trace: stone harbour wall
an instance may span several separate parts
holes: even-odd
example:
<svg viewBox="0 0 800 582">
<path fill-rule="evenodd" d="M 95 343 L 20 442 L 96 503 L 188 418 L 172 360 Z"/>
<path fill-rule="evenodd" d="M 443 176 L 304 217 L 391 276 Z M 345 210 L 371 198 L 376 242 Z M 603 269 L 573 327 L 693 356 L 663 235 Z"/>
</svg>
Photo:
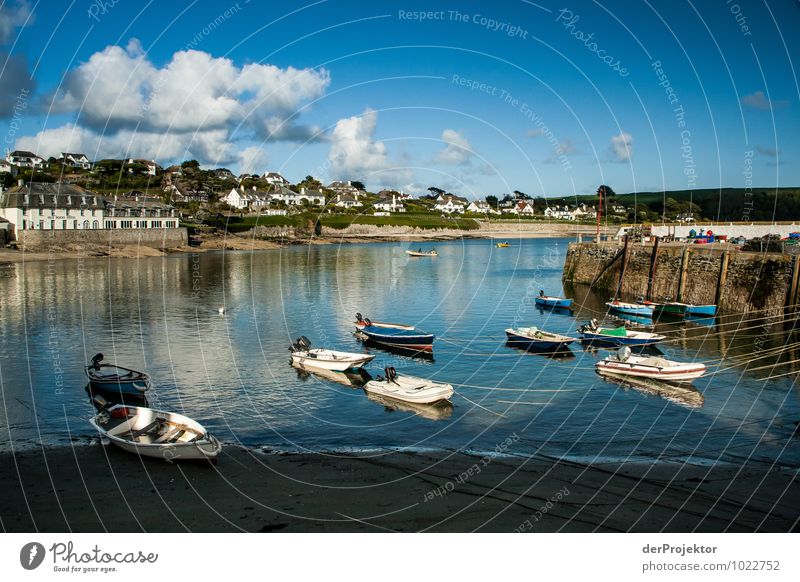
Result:
<svg viewBox="0 0 800 582">
<path fill-rule="evenodd" d="M 652 300 L 672 299 L 695 304 L 717 304 L 720 310 L 735 313 L 759 310 L 778 312 L 798 302 L 798 256 L 744 252 L 726 248 L 702 247 L 698 245 L 660 245 L 655 258 L 650 296 Z M 562 277 L 565 284 L 591 284 L 593 289 L 615 293 L 620 283 L 620 276 L 624 260 L 624 246 L 620 244 L 570 243 Z M 654 245 L 630 244 L 619 296 L 630 299 L 647 294 L 653 260 Z"/>
<path fill-rule="evenodd" d="M 161 249 L 184 247 L 188 245 L 188 236 L 186 228 L 146 229 L 104 229 L 82 230 L 21 230 L 16 233 L 17 243 L 29 251 L 44 250 L 54 248 L 62 248 L 66 246 L 113 246 L 139 245 Z"/>
</svg>

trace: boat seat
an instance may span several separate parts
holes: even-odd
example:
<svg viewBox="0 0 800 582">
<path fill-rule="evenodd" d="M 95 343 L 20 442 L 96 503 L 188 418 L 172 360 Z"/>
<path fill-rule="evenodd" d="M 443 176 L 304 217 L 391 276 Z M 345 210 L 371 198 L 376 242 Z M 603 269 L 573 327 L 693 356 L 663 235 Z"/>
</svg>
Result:
<svg viewBox="0 0 800 582">
<path fill-rule="evenodd" d="M 178 440 L 186 431 L 179 427 L 175 427 L 166 432 L 154 441 L 156 443 L 173 442 Z"/>
<path fill-rule="evenodd" d="M 140 429 L 134 430 L 131 431 L 130 436 L 132 438 L 136 438 L 150 432 L 154 428 L 161 422 L 158 418 L 148 425 Z"/>
<path fill-rule="evenodd" d="M 136 419 L 135 416 L 124 421 L 118 425 L 111 429 L 106 432 L 110 436 L 118 436 L 130 430 Z"/>
</svg>

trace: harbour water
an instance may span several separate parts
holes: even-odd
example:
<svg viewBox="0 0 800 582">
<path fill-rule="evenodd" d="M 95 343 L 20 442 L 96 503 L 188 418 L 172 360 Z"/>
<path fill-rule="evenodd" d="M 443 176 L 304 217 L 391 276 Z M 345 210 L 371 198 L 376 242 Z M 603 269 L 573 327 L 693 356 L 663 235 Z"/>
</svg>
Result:
<svg viewBox="0 0 800 582">
<path fill-rule="evenodd" d="M 670 337 L 661 349 L 669 359 L 706 361 L 712 374 L 695 382 L 695 390 L 625 385 L 605 380 L 594 373 L 594 362 L 611 352 L 573 345 L 571 358 L 551 358 L 506 347 L 504 328 L 535 325 L 549 331 L 575 335 L 578 325 L 603 314 L 606 297 L 578 288 L 565 290 L 576 302 L 576 314 L 539 311 L 533 302 L 540 289 L 561 295 L 561 272 L 568 239 L 529 239 L 499 249 L 489 240 L 289 247 L 280 251 L 183 254 L 137 259 L 52 260 L 0 266 L 0 379 L 2 391 L 0 447 L 4 450 L 73 442 L 98 442 L 86 419 L 92 414 L 83 367 L 99 351 L 110 361 L 151 374 L 155 387 L 150 404 L 196 418 L 224 441 L 269 449 L 334 454 L 345 450 L 374 454 L 387 450 L 457 450 L 527 456 L 538 454 L 592 461 L 608 459 L 741 463 L 745 460 L 795 466 L 800 462 L 794 423 L 800 419 L 800 402 L 792 361 L 799 358 L 791 319 L 722 316 L 715 321 L 657 324 L 653 329 Z M 286 348 L 302 333 L 316 345 L 352 351 L 365 349 L 352 335 L 355 312 L 374 319 L 410 323 L 437 336 L 433 362 L 367 348 L 379 355 L 368 369 L 373 375 L 389 364 L 404 372 L 454 384 L 456 392 L 451 406 L 416 409 L 370 399 L 362 389 L 292 368 Z M 421 247 L 438 249 L 437 258 L 411 258 L 403 251 Z M 772 355 L 749 363 L 760 352 Z"/>
</svg>

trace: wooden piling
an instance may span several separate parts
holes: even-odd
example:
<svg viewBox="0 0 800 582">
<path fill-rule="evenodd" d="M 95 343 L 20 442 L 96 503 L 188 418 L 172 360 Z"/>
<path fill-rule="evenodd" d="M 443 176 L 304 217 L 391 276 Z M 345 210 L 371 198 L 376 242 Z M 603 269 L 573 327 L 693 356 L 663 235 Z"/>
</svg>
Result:
<svg viewBox="0 0 800 582">
<path fill-rule="evenodd" d="M 619 279 L 618 286 L 615 294 L 615 298 L 617 298 L 621 295 L 625 272 L 627 267 L 629 251 L 629 236 L 625 234 L 624 239 L 624 245 L 623 249 L 622 262 Z"/>
<path fill-rule="evenodd" d="M 676 301 L 681 302 L 684 294 L 686 278 L 689 262 L 690 252 L 690 248 L 687 244 L 684 248 L 682 259 L 681 269 L 679 278 L 677 294 Z"/>
<path fill-rule="evenodd" d="M 800 271 L 800 255 L 794 256 L 793 265 L 792 280 L 785 304 L 787 307 L 797 305 L 798 286 L 798 282 Z"/>
<path fill-rule="evenodd" d="M 715 305 L 719 306 L 722 297 L 722 293 L 727 280 L 727 274 L 729 258 L 729 251 L 723 251 L 722 255 L 717 287 L 715 295 Z"/>
<path fill-rule="evenodd" d="M 651 257 L 646 296 L 646 300 L 652 300 L 652 294 L 657 267 L 658 259 L 659 237 L 655 237 L 653 249 L 651 255 Z"/>
</svg>

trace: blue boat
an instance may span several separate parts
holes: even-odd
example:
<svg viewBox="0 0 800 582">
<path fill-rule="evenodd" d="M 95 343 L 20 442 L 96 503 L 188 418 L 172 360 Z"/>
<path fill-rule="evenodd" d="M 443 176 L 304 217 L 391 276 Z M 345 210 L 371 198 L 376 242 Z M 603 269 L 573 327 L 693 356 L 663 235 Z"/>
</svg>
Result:
<svg viewBox="0 0 800 582">
<path fill-rule="evenodd" d="M 508 340 L 507 345 L 535 351 L 557 351 L 567 349 L 569 345 L 575 341 L 575 338 L 540 330 L 535 327 L 528 327 L 526 328 L 510 328 L 505 330 Z"/>
<path fill-rule="evenodd" d="M 653 333 L 631 330 L 626 329 L 624 326 L 615 328 L 603 328 L 599 326 L 596 320 L 592 320 L 591 322 L 580 327 L 578 331 L 580 332 L 582 340 L 586 343 L 595 344 L 599 344 L 616 347 L 623 346 L 647 346 L 655 344 L 665 339 L 665 336 Z"/>
<path fill-rule="evenodd" d="M 623 302 L 615 300 L 604 303 L 608 306 L 609 311 L 624 314 L 648 317 L 652 317 L 654 310 L 654 304 L 639 302 L 635 303 Z"/>
<path fill-rule="evenodd" d="M 544 291 L 540 289 L 539 295 L 535 299 L 535 305 L 550 308 L 559 308 L 570 309 L 573 303 L 572 299 L 544 295 Z"/>
<path fill-rule="evenodd" d="M 148 374 L 113 364 L 103 363 L 104 355 L 99 353 L 92 358 L 92 362 L 84 368 L 89 379 L 89 385 L 92 390 L 124 395 L 141 396 L 151 388 Z"/>
<path fill-rule="evenodd" d="M 435 336 L 417 331 L 414 327 L 402 324 L 374 323 L 367 318 L 363 318 L 356 322 L 356 333 L 365 339 L 374 343 L 392 348 L 424 352 L 432 352 Z"/>
<path fill-rule="evenodd" d="M 717 307 L 716 305 L 695 305 L 689 304 L 686 309 L 686 316 L 703 317 L 713 317 L 716 315 Z"/>
</svg>

